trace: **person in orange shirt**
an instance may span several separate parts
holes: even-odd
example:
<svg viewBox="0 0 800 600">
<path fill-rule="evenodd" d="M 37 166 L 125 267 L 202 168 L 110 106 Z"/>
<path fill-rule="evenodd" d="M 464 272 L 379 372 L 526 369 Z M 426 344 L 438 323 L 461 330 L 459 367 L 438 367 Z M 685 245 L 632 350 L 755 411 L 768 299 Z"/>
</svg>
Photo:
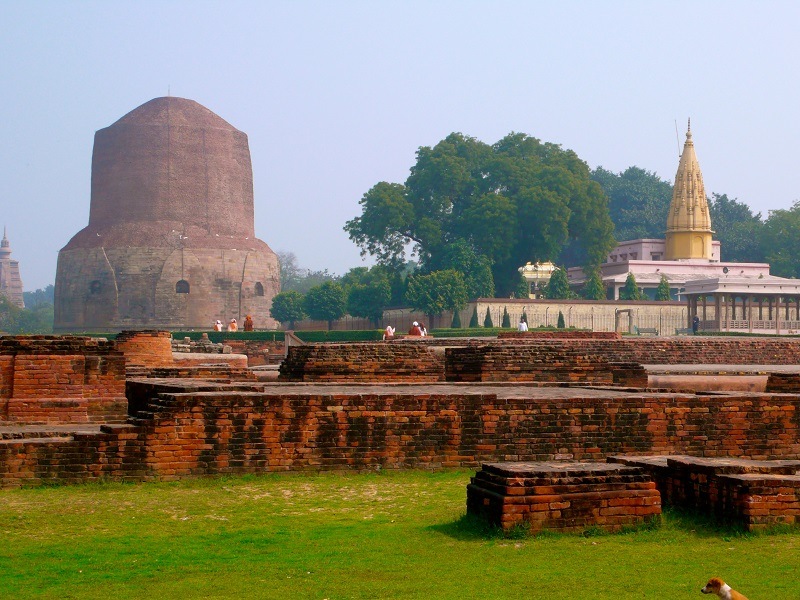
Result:
<svg viewBox="0 0 800 600">
<path fill-rule="evenodd" d="M 234 318 L 235 319 L 231 319 L 228 325 L 227 330 L 229 332 L 236 332 L 238 329 L 238 325 L 236 319 Z"/>
</svg>

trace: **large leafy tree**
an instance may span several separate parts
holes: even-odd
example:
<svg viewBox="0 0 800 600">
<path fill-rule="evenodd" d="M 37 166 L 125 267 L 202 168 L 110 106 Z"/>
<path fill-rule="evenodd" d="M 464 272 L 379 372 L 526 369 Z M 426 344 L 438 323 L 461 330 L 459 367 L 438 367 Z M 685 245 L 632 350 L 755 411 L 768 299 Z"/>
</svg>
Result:
<svg viewBox="0 0 800 600">
<path fill-rule="evenodd" d="M 381 264 L 394 265 L 403 263 L 408 246 L 419 258 L 423 271 L 457 269 L 470 281 L 470 291 L 480 288 L 486 290 L 485 276 L 468 275 L 459 259 L 465 246 L 489 264 L 496 291 L 503 295 L 515 290 L 518 282 L 517 268 L 528 261 L 555 260 L 570 241 L 574 247 L 572 253 L 588 265 L 598 265 L 613 245 L 613 226 L 608 215 L 605 193 L 590 177 L 587 165 L 573 152 L 522 134 L 512 133 L 492 146 L 458 133 L 453 133 L 433 147 L 421 147 L 417 153 L 417 161 L 404 185 L 384 182 L 376 184 L 361 199 L 362 214 L 346 223 L 345 229 L 364 254 L 373 255 Z"/>
<path fill-rule="evenodd" d="M 374 267 L 369 270 L 364 269 L 358 280 L 350 282 L 348 277 L 354 270 L 342 277 L 347 297 L 346 311 L 352 316 L 370 319 L 377 328 L 384 312 L 391 299 L 391 288 L 389 279 L 384 271 L 379 267 Z"/>
<path fill-rule="evenodd" d="M 800 278 L 800 201 L 798 201 L 789 209 L 782 209 L 770 211 L 769 216 L 765 223 L 762 239 L 763 248 L 767 260 L 770 264 L 772 273 L 778 276 Z"/>
<path fill-rule="evenodd" d="M 487 257 L 478 253 L 464 239 L 460 239 L 445 246 L 441 254 L 432 257 L 427 266 L 429 272 L 435 270 L 446 270 L 450 269 L 458 271 L 463 274 L 469 298 L 493 297 L 495 287 L 490 262 Z"/>
<path fill-rule="evenodd" d="M 729 199 L 726 194 L 714 194 L 709 202 L 709 207 L 712 227 L 715 231 L 715 238 L 721 242 L 721 252 L 723 261 L 748 262 L 760 262 L 764 260 L 764 256 L 761 246 L 760 241 L 764 231 L 764 223 L 761 219 L 761 213 L 754 214 L 749 206 L 735 199 Z"/>
<path fill-rule="evenodd" d="M 344 288 L 337 282 L 329 281 L 311 288 L 304 298 L 304 310 L 313 320 L 323 320 L 327 321 L 329 331 L 332 327 L 332 322 L 344 316 L 346 308 L 346 299 Z"/>
<path fill-rule="evenodd" d="M 277 294 L 273 297 L 270 309 L 270 315 L 275 319 L 284 325 L 288 324 L 290 329 L 294 329 L 295 321 L 304 319 L 306 315 L 304 308 L 304 295 L 294 290 L 289 290 Z"/>
<path fill-rule="evenodd" d="M 655 174 L 633 165 L 621 173 L 616 174 L 599 167 L 592 172 L 591 178 L 601 185 L 608 198 L 608 210 L 615 227 L 614 236 L 620 241 L 644 238 L 663 239 L 672 195 L 672 184 L 661 179 Z"/>
<path fill-rule="evenodd" d="M 428 315 L 432 325 L 434 315 L 447 311 L 454 311 L 463 309 L 467 302 L 467 290 L 462 273 L 454 270 L 445 270 L 443 271 L 435 271 L 426 275 L 417 275 L 409 278 L 406 296 L 407 301 L 414 309 L 419 310 Z"/>
</svg>

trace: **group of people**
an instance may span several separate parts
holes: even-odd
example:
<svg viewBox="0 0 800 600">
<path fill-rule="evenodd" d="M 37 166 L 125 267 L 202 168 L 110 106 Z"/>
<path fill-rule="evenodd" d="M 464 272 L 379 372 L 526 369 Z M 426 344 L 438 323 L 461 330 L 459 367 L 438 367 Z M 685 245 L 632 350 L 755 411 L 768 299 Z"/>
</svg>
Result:
<svg viewBox="0 0 800 600">
<path fill-rule="evenodd" d="M 407 335 L 416 336 L 425 336 L 428 334 L 424 323 L 420 322 L 414 321 Z"/>
<path fill-rule="evenodd" d="M 421 337 L 429 335 L 424 324 L 425 323 L 414 321 L 408 333 L 409 336 L 419 336 Z M 388 324 L 384 331 L 383 340 L 389 340 L 394 338 L 396 329 Z"/>
<path fill-rule="evenodd" d="M 254 331 L 254 323 L 252 318 L 250 315 L 246 315 L 243 326 L 243 331 Z M 237 320 L 232 317 L 227 326 L 227 332 L 236 332 L 239 328 Z M 213 331 L 223 331 L 223 324 L 221 320 L 216 320 L 213 325 Z"/>
</svg>

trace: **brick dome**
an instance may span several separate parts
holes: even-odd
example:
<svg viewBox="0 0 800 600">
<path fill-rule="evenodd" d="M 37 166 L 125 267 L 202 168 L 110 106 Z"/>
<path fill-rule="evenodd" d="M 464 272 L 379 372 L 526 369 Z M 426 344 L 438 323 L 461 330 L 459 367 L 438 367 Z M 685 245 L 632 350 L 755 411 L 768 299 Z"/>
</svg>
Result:
<svg viewBox="0 0 800 600">
<path fill-rule="evenodd" d="M 111 243 L 163 245 L 164 240 L 183 234 L 189 246 L 216 244 L 215 237 L 224 236 L 245 242 L 254 239 L 254 209 L 251 161 L 247 136 L 195 101 L 176 97 L 155 98 L 133 110 L 108 127 L 96 132 L 93 155 L 90 215 L 88 227 L 71 241 L 69 246 L 94 247 Z"/>
</svg>

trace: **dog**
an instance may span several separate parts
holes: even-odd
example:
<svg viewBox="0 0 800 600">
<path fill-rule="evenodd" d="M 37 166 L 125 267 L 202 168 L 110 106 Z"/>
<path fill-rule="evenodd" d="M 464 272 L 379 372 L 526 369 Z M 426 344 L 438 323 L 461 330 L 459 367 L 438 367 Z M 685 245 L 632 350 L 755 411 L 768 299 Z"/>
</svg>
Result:
<svg viewBox="0 0 800 600">
<path fill-rule="evenodd" d="M 719 578 L 716 577 L 709 580 L 705 586 L 701 589 L 701 593 L 706 594 L 715 594 L 720 598 L 724 600 L 748 600 L 744 595 L 732 589 L 732 588 Z"/>
</svg>

